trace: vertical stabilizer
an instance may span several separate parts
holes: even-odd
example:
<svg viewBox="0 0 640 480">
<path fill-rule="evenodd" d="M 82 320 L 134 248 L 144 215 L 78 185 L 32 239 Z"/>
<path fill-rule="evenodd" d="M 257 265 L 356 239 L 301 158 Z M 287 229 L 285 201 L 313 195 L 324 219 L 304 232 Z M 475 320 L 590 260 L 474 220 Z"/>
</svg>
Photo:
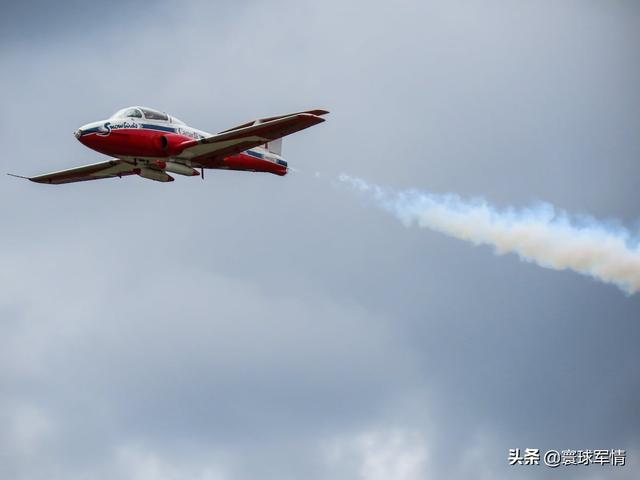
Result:
<svg viewBox="0 0 640 480">
<path fill-rule="evenodd" d="M 278 138 L 278 139 L 268 142 L 265 146 L 268 151 L 277 155 L 282 156 L 282 138 Z"/>
</svg>

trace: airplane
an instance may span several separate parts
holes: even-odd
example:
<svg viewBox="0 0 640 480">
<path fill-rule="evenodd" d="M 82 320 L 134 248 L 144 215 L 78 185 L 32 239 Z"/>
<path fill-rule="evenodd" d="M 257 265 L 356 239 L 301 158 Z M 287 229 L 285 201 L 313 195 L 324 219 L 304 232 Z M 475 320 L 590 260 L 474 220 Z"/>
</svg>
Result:
<svg viewBox="0 0 640 480">
<path fill-rule="evenodd" d="M 163 112 L 142 106 L 134 106 L 120 109 L 108 119 L 84 125 L 74 132 L 75 137 L 84 145 L 100 153 L 113 157 L 105 161 L 31 177 L 9 174 L 33 182 L 47 184 L 62 184 L 134 175 L 159 182 L 171 182 L 175 180 L 169 173 L 187 176 L 201 176 L 204 180 L 204 169 L 220 169 L 270 173 L 282 176 L 288 174 L 288 164 L 282 157 L 282 138 L 286 136 L 325 121 L 321 116 L 330 112 L 318 109 L 259 119 L 213 134 L 190 127 L 180 120 Z"/>
</svg>

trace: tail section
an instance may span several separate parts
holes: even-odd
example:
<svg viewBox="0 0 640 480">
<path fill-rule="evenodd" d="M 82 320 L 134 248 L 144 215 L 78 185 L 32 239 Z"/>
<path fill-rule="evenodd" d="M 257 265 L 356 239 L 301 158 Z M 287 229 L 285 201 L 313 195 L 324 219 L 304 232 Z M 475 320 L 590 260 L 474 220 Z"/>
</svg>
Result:
<svg viewBox="0 0 640 480">
<path fill-rule="evenodd" d="M 275 140 L 269 142 L 265 144 L 265 148 L 271 153 L 275 154 L 279 156 L 282 156 L 282 137 Z"/>
</svg>

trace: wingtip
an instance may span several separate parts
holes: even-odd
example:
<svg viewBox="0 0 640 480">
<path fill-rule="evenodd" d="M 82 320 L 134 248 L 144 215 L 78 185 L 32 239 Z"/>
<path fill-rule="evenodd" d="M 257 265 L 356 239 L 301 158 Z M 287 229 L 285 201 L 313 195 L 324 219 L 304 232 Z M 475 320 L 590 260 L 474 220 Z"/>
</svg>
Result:
<svg viewBox="0 0 640 480">
<path fill-rule="evenodd" d="M 12 177 L 24 179 L 33 181 L 32 180 L 32 178 L 15 174 L 9 173 L 7 173 L 7 175 Z"/>
<path fill-rule="evenodd" d="M 313 109 L 315 110 L 310 110 L 302 112 L 301 113 L 314 115 L 315 116 L 320 116 L 325 115 L 331 113 L 327 110 L 321 109 Z"/>
<path fill-rule="evenodd" d="M 297 117 L 300 118 L 305 119 L 313 124 L 321 123 L 327 120 L 326 119 L 316 114 L 306 112 L 304 113 L 298 114 Z"/>
</svg>

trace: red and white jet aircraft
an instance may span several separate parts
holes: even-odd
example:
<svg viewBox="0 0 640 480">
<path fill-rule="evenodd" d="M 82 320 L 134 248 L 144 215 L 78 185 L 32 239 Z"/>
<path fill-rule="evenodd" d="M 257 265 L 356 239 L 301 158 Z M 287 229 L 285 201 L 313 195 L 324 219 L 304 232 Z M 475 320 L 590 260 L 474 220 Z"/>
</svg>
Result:
<svg viewBox="0 0 640 480">
<path fill-rule="evenodd" d="M 203 175 L 204 169 L 224 169 L 257 172 L 267 172 L 282 176 L 288 172 L 287 162 L 281 157 L 282 137 L 325 121 L 321 116 L 329 113 L 324 110 L 313 110 L 260 119 L 237 126 L 214 135 L 190 127 L 176 118 L 149 108 L 137 106 L 121 109 L 107 120 L 86 124 L 74 132 L 77 139 L 87 147 L 114 158 L 102 162 L 32 177 L 22 177 L 38 183 L 60 184 L 133 175 L 161 182 L 170 182 L 175 179 L 166 172 L 188 176 Z"/>
</svg>

